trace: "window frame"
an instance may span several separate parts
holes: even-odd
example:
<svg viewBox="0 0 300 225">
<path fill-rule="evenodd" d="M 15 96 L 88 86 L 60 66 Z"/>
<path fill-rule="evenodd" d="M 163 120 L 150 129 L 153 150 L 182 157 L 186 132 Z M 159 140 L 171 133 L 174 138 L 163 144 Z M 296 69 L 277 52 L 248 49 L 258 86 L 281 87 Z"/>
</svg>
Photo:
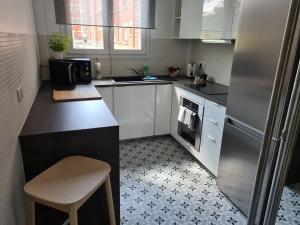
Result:
<svg viewBox="0 0 300 225">
<path fill-rule="evenodd" d="M 103 44 L 104 48 L 102 49 L 78 49 L 74 48 L 73 41 L 72 29 L 72 25 L 68 25 L 67 27 L 66 25 L 66 33 L 72 36 L 71 37 L 69 52 L 70 54 L 79 55 L 87 54 L 96 55 L 102 54 L 100 55 L 105 55 L 109 54 L 109 50 L 108 46 L 109 46 L 108 34 L 109 32 L 107 27 L 103 27 Z"/>
<path fill-rule="evenodd" d="M 141 48 L 140 50 L 118 49 L 114 49 L 114 27 L 103 27 L 103 31 L 104 49 L 76 49 L 73 47 L 73 43 L 72 26 L 70 25 L 66 25 L 66 33 L 71 35 L 71 40 L 69 52 L 70 55 L 102 55 L 100 56 L 110 55 L 113 57 L 117 58 L 129 56 L 133 56 L 135 55 L 139 57 L 145 55 L 143 56 L 148 57 L 150 41 L 150 33 L 148 29 L 141 29 Z"/>
<path fill-rule="evenodd" d="M 149 31 L 145 29 L 141 29 L 141 48 L 140 50 L 132 49 L 115 49 L 114 46 L 114 34 L 113 29 L 115 28 L 111 28 L 110 37 L 110 43 L 111 45 L 110 54 L 115 55 L 146 55 L 148 52 L 149 34 L 148 35 Z"/>
</svg>

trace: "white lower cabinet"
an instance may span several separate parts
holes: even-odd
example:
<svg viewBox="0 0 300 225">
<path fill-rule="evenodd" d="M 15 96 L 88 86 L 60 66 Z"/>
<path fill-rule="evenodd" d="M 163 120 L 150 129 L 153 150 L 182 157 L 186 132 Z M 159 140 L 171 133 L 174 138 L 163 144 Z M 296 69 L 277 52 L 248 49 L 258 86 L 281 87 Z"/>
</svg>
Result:
<svg viewBox="0 0 300 225">
<path fill-rule="evenodd" d="M 181 89 L 175 86 L 173 86 L 172 104 L 171 122 L 171 135 L 176 139 L 178 139 L 179 135 L 178 134 L 178 117 L 180 102 L 180 97 Z"/>
<path fill-rule="evenodd" d="M 223 132 L 226 108 L 223 106 L 208 100 L 205 100 L 205 105 L 203 125 L 202 132 L 201 140 L 200 155 L 200 162 L 209 170 L 216 176 L 217 176 L 219 161 L 221 147 Z"/>
<path fill-rule="evenodd" d="M 115 87 L 114 90 L 114 113 L 115 117 L 119 124 L 120 136 L 120 140 L 135 138 L 150 136 L 154 136 L 155 116 L 155 95 L 156 97 L 155 89 L 155 85 L 133 85 L 129 86 Z"/>
<path fill-rule="evenodd" d="M 166 84 L 162 85 L 157 85 L 156 88 L 156 99 L 155 120 L 155 135 L 161 135 L 170 134 L 171 109 L 172 99 L 172 84 L 164 85 Z"/>
<path fill-rule="evenodd" d="M 113 98 L 114 93 L 113 89 L 115 88 L 113 87 L 97 87 L 98 92 L 99 92 L 102 97 L 102 98 L 110 110 L 113 115 L 114 113 L 114 105 L 113 101 L 114 97 Z"/>
</svg>

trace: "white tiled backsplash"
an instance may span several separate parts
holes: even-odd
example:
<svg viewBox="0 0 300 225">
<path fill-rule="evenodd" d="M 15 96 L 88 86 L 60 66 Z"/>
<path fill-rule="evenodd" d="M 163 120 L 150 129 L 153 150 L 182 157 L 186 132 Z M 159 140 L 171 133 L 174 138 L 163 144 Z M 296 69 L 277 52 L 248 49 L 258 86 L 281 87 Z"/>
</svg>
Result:
<svg viewBox="0 0 300 225">
<path fill-rule="evenodd" d="M 168 73 L 167 68 L 170 66 L 178 66 L 183 68 L 182 74 L 183 72 L 184 74 L 186 65 L 189 59 L 189 56 L 187 51 L 189 43 L 189 41 L 180 40 L 164 39 L 151 39 L 149 45 L 148 55 L 136 55 L 127 57 L 125 56 L 112 57 L 111 61 L 112 63 L 112 73 L 110 73 L 110 60 L 108 56 L 92 55 L 86 55 L 87 57 L 94 58 L 98 58 L 101 63 L 102 67 L 102 73 L 103 77 L 120 76 L 135 75 L 131 68 L 140 69 L 144 64 L 148 64 L 150 69 L 150 73 L 156 75 L 165 75 Z M 49 79 L 48 72 L 47 63 L 49 56 L 50 58 L 51 52 L 47 49 L 47 41 L 45 41 L 45 36 L 39 36 L 40 42 L 40 46 L 41 62 L 43 66 L 44 79 Z M 82 55 L 68 55 L 74 57 L 82 57 Z"/>
<path fill-rule="evenodd" d="M 232 64 L 234 49 L 234 44 L 213 44 L 203 43 L 199 40 L 194 40 L 191 47 L 190 59 L 196 63 L 200 61 L 205 62 L 205 70 L 209 77 L 215 81 L 215 82 L 229 86 L 230 81 Z"/>
<path fill-rule="evenodd" d="M 25 224 L 25 211 L 24 192 L 23 188 L 24 184 L 24 173 L 20 148 L 18 140 L 18 136 L 39 88 L 40 82 L 38 71 L 38 58 L 36 48 L 36 36 L 33 34 L 17 34 L 0 32 L 0 97 L 1 112 L 0 115 L 0 174 L 1 179 L 0 196 L 0 224 L 22 225 Z M 18 102 L 17 89 L 22 86 L 24 96 L 21 102 Z"/>
<path fill-rule="evenodd" d="M 102 77 L 135 75 L 131 68 L 140 69 L 144 64 L 148 64 L 150 69 L 150 73 L 156 75 L 164 75 L 168 74 L 167 69 L 170 66 L 178 66 L 183 68 L 182 73 L 183 75 L 186 70 L 186 66 L 188 62 L 198 63 L 200 61 L 204 62 L 206 66 L 205 70 L 209 77 L 216 82 L 226 85 L 229 85 L 231 73 L 231 69 L 233 57 L 234 45 L 224 44 L 205 44 L 198 40 L 185 40 L 163 39 L 150 39 L 149 47 L 147 55 L 137 55 L 112 57 L 110 67 L 110 60 L 109 56 L 97 55 L 66 55 L 73 57 L 82 57 L 99 58 L 102 65 Z M 51 51 L 48 49 L 47 40 L 47 36 L 39 35 L 39 41 L 40 53 L 43 75 L 43 79 L 49 79 L 48 64 L 48 60 L 51 55 Z"/>
</svg>

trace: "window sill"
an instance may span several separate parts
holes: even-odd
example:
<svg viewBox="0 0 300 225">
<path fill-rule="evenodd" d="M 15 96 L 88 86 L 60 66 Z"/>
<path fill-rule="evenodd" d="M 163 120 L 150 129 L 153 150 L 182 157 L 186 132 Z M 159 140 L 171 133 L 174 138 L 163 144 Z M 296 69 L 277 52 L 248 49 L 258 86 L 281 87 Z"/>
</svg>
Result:
<svg viewBox="0 0 300 225">
<path fill-rule="evenodd" d="M 122 54 L 116 53 L 110 53 L 112 54 L 104 53 L 98 53 L 95 51 L 94 50 L 90 51 L 89 50 L 85 51 L 79 51 L 71 50 L 65 55 L 68 57 L 86 57 L 103 59 L 107 59 L 111 57 L 113 59 L 131 58 L 135 59 L 138 58 L 142 59 L 146 59 L 150 58 L 149 54 L 147 53 L 120 53 Z"/>
</svg>

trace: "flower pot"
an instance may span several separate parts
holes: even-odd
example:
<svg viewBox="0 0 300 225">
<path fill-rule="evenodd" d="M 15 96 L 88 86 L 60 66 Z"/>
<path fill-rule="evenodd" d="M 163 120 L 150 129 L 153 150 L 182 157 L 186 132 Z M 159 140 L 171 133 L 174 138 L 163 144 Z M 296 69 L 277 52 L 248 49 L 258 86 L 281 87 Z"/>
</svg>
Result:
<svg viewBox="0 0 300 225">
<path fill-rule="evenodd" d="M 55 58 L 53 59 L 58 59 L 62 60 L 63 58 L 63 52 L 54 52 L 53 56 Z"/>
</svg>

